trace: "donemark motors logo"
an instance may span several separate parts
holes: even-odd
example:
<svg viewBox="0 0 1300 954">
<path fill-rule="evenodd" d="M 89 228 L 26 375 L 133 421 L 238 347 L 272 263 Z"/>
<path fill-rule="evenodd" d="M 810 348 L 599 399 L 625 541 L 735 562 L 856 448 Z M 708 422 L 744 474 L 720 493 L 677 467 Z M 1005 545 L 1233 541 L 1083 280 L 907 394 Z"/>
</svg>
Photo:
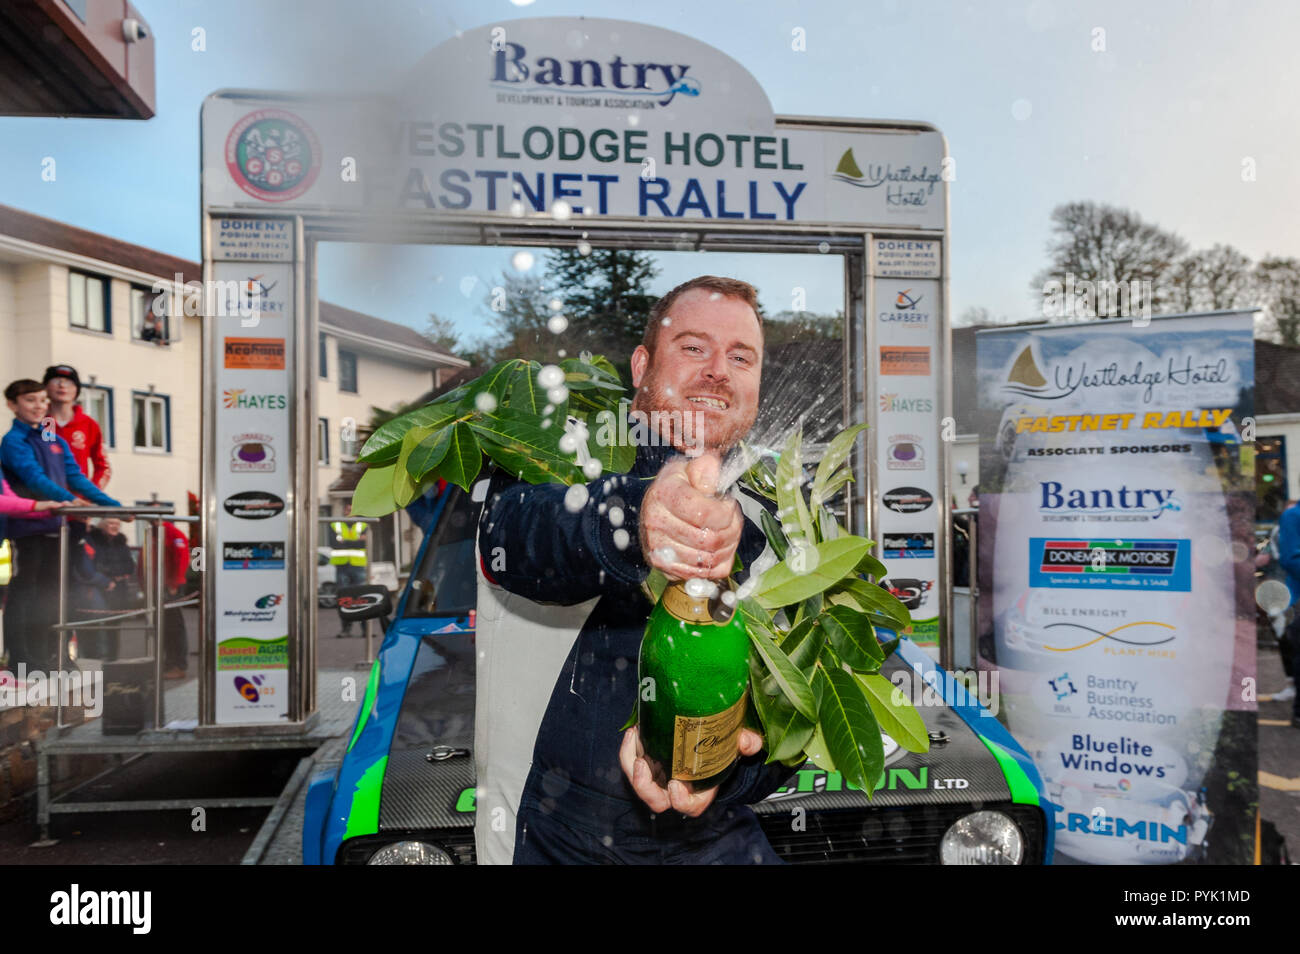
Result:
<svg viewBox="0 0 1300 954">
<path fill-rule="evenodd" d="M 1133 589 L 1152 589 L 1182 592 L 1190 592 L 1191 574 L 1191 541 L 1186 539 L 1093 539 L 1036 537 L 1029 540 L 1029 586 L 1034 587 Z"/>
</svg>

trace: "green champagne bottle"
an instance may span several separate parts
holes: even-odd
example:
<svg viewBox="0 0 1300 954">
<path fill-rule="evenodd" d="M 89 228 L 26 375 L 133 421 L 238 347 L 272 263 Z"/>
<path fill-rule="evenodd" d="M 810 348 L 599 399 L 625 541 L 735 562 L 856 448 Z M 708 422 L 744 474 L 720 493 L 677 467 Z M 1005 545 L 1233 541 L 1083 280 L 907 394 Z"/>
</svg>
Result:
<svg viewBox="0 0 1300 954">
<path fill-rule="evenodd" d="M 749 637 L 728 581 L 710 597 L 692 596 L 685 583 L 669 583 L 648 620 L 639 655 L 638 723 L 643 747 L 658 784 L 666 785 L 669 778 L 679 779 L 696 791 L 710 789 L 728 778 L 738 754 L 738 736 L 745 716 L 749 681 Z"/>
</svg>

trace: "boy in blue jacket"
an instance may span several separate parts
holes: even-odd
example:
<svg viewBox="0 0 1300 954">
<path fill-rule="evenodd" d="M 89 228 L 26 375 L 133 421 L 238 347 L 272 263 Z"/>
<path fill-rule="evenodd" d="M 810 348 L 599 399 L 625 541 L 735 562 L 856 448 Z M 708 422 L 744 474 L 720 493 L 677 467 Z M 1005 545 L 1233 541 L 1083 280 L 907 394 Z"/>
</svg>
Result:
<svg viewBox="0 0 1300 954">
<path fill-rule="evenodd" d="M 65 439 L 58 437 L 52 417 L 47 419 L 48 399 L 44 386 L 35 380 L 21 379 L 8 384 L 4 393 L 9 410 L 16 416 L 12 426 L 0 441 L 0 470 L 15 494 L 33 499 L 75 502 L 86 501 L 105 506 L 119 506 L 118 502 L 98 489 L 81 471 Z M 10 522 L 9 533 L 15 548 L 15 567 L 6 608 L 5 633 L 13 672 L 24 662 L 29 670 L 53 671 L 58 664 L 70 669 L 67 659 L 57 659 L 58 634 L 51 628 L 57 623 L 59 591 L 58 532 L 64 518 L 52 512 L 44 518 Z"/>
</svg>

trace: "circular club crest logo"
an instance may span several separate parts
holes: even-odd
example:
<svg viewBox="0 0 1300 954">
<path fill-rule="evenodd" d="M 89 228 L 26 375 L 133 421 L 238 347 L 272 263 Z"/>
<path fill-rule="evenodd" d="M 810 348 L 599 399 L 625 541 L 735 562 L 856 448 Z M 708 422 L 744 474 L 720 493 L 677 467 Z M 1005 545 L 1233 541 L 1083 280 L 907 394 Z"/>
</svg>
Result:
<svg viewBox="0 0 1300 954">
<path fill-rule="evenodd" d="M 226 141 L 225 156 L 230 175 L 243 190 L 258 199 L 270 202 L 281 202 L 295 199 L 310 188 L 319 173 L 321 148 L 315 134 L 305 122 L 294 114 L 279 109 L 264 109 L 245 115 L 232 129 Z"/>
</svg>

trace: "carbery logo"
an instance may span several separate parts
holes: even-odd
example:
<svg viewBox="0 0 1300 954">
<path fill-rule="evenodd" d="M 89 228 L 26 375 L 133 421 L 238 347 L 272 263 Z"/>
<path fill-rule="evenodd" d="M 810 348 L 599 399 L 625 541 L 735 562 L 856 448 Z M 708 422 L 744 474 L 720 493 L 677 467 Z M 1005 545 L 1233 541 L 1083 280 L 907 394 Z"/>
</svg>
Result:
<svg viewBox="0 0 1300 954">
<path fill-rule="evenodd" d="M 610 90 L 625 96 L 638 96 L 657 99 L 658 105 L 667 106 L 679 92 L 692 98 L 701 95 L 698 81 L 688 75 L 689 65 L 648 62 L 625 62 L 620 53 L 604 64 L 593 59 L 561 59 L 545 55 L 538 55 L 530 61 L 526 47 L 520 43 L 506 42 L 493 52 L 492 82 L 516 88 L 556 91 Z"/>
</svg>

